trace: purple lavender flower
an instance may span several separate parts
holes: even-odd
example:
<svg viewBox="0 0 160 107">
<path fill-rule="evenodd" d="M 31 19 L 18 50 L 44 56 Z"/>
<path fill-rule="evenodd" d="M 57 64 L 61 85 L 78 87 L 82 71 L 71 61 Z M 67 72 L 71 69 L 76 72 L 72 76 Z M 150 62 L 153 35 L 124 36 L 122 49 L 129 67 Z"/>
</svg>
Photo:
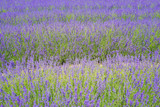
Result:
<svg viewBox="0 0 160 107">
<path fill-rule="evenodd" d="M 154 95 L 153 100 L 153 104 L 157 102 L 157 99 Z"/>
<path fill-rule="evenodd" d="M 2 54 L 0 52 L 0 60 L 2 58 Z"/>
<path fill-rule="evenodd" d="M 96 107 L 100 107 L 100 98 L 97 100 Z"/>
<path fill-rule="evenodd" d="M 139 95 L 140 94 L 139 91 L 133 96 L 134 100 L 135 98 L 136 100 Z"/>
<path fill-rule="evenodd" d="M 127 90 L 126 95 L 128 98 L 130 96 L 130 92 L 128 88 Z"/>
<path fill-rule="evenodd" d="M 140 101 L 136 100 L 136 106 L 139 106 L 139 102 Z"/>
<path fill-rule="evenodd" d="M 140 99 L 141 97 L 141 102 L 143 102 L 144 98 L 144 90 L 141 94 Z"/>
<path fill-rule="evenodd" d="M 15 63 L 12 61 L 10 61 L 10 65 L 13 69 L 15 67 Z"/>
<path fill-rule="evenodd" d="M 127 105 L 129 102 L 129 100 L 127 96 L 125 101 Z"/>
<path fill-rule="evenodd" d="M 38 107 L 38 104 L 37 106 L 36 101 L 34 101 L 33 107 Z"/>
<path fill-rule="evenodd" d="M 85 106 L 89 107 L 90 105 L 90 101 L 89 100 L 85 100 L 84 103 Z"/>
</svg>

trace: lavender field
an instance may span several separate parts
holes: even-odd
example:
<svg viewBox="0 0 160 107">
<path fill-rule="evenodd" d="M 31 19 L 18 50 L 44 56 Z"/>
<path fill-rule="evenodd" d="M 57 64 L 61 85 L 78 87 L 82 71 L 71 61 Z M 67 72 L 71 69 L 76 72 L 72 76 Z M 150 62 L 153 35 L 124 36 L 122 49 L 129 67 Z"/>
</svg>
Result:
<svg viewBox="0 0 160 107">
<path fill-rule="evenodd" d="M 0 0 L 0 107 L 160 107 L 160 0 L 75 0 Z"/>
</svg>

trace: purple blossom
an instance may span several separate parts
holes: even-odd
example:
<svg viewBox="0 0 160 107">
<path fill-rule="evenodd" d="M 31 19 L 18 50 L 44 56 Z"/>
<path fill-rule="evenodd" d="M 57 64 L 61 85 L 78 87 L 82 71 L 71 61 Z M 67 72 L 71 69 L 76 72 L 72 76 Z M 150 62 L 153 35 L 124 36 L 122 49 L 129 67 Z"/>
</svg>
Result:
<svg viewBox="0 0 160 107">
<path fill-rule="evenodd" d="M 96 106 L 99 107 L 100 107 L 100 101 L 101 103 L 100 99 L 100 97 L 97 101 Z"/>
<path fill-rule="evenodd" d="M 10 61 L 10 65 L 13 69 L 15 67 L 15 63 L 12 61 Z"/>
<path fill-rule="evenodd" d="M 127 89 L 126 96 L 129 97 L 130 95 L 129 89 Z"/>
<path fill-rule="evenodd" d="M 134 103 L 131 99 L 130 101 L 130 106 L 133 106 L 133 102 Z"/>
<path fill-rule="evenodd" d="M 139 106 L 139 102 L 140 101 L 136 100 L 136 106 Z"/>
<path fill-rule="evenodd" d="M 89 100 L 85 100 L 84 103 L 85 106 L 90 106 L 90 101 Z"/>
</svg>

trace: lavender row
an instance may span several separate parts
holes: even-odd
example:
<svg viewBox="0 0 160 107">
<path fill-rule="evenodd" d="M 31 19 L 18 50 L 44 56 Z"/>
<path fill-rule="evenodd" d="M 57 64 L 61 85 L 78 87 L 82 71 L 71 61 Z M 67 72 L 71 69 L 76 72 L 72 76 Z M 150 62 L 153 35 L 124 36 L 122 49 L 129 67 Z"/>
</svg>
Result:
<svg viewBox="0 0 160 107">
<path fill-rule="evenodd" d="M 88 106 L 92 107 L 97 106 L 97 107 L 108 106 L 133 106 L 137 107 L 142 106 L 159 106 L 160 96 L 160 77 L 160 67 L 159 63 L 153 63 L 151 59 L 145 59 L 139 62 L 138 57 L 124 57 L 120 54 L 113 58 L 108 55 L 108 60 L 103 62 L 100 64 L 95 61 L 91 61 L 86 58 L 81 60 L 76 60 L 72 66 L 70 63 L 67 63 L 62 66 L 57 66 L 51 61 L 49 62 L 48 60 L 44 61 L 41 60 L 37 62 L 34 62 L 32 57 L 27 63 L 27 68 L 17 61 L 16 67 L 13 68 L 12 64 L 8 65 L 5 73 L 1 73 L 0 76 L 1 85 L 0 86 L 0 105 L 3 106 L 26 106 L 24 107 L 35 106 L 55 107 L 62 106 Z M 5 69 L 2 70 L 5 71 Z"/>
<path fill-rule="evenodd" d="M 47 1 L 51 3 L 50 4 L 45 6 L 41 5 L 40 4 L 39 6 L 37 2 L 30 1 L 33 3 L 31 4 L 27 2 L 28 3 L 28 7 L 27 5 L 23 5 L 20 3 L 17 7 L 14 0 L 12 6 L 9 6 L 9 4 L 5 4 L 12 9 L 5 8 L 4 9 L 5 3 L 6 2 L 2 2 L 2 4 L 0 16 L 0 22 L 2 25 L 6 25 L 14 26 L 16 25 L 23 26 L 27 24 L 38 24 L 44 22 L 46 23 L 63 22 L 77 21 L 84 22 L 95 22 L 99 21 L 104 22 L 114 20 L 116 19 L 121 21 L 125 20 L 134 21 L 141 20 L 145 20 L 152 21 L 160 18 L 160 4 L 159 2 L 155 0 L 151 3 L 147 2 L 142 2 L 132 3 L 135 1 L 130 1 L 125 3 L 122 1 L 117 0 L 116 2 L 96 2 L 96 3 L 93 1 L 89 2 L 85 2 L 81 4 L 77 1 L 78 4 L 70 3 L 65 3 L 69 1 L 66 1 L 63 3 L 58 2 L 54 1 L 53 2 L 49 1 Z M 22 2 L 23 4 L 26 2 Z M 15 7 L 11 7 L 14 6 L 15 4 Z M 41 3 L 43 2 L 38 2 Z M 36 5 L 33 4 L 35 3 Z"/>
<path fill-rule="evenodd" d="M 117 52 L 124 55 L 139 56 L 137 55 L 148 57 L 154 57 L 155 53 L 159 56 L 160 42 L 160 32 L 159 28 L 152 26 L 153 27 L 148 27 L 144 25 L 137 25 L 133 23 L 127 24 L 121 27 L 122 23 L 119 23 L 120 26 L 116 26 L 117 23 L 111 22 L 106 24 L 98 23 L 93 23 L 83 24 L 78 22 L 76 23 L 70 23 L 66 24 L 62 23 L 57 23 L 50 25 L 41 25 L 31 26 L 25 27 L 15 32 L 5 33 L 0 34 L 0 53 L 1 65 L 4 66 L 11 60 L 15 62 L 17 60 L 27 60 L 32 54 L 35 58 L 34 60 L 42 59 L 45 57 L 47 58 L 54 57 L 55 61 L 57 61 L 62 64 L 69 60 L 75 60 L 76 58 L 80 59 L 86 56 L 92 60 L 97 59 L 102 62 L 106 57 L 107 54 L 113 56 L 117 54 Z"/>
</svg>

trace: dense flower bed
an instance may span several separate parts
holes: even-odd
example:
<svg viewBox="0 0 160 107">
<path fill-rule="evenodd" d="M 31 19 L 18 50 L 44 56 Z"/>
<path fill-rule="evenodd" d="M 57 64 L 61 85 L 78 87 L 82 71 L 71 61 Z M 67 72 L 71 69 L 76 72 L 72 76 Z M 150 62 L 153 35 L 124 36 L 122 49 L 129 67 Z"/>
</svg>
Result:
<svg viewBox="0 0 160 107">
<path fill-rule="evenodd" d="M 115 0 L 113 1 L 107 0 L 28 0 L 1 0 L 0 5 L 0 106 L 43 106 L 47 107 L 66 106 L 83 106 L 87 107 L 122 106 L 160 106 L 159 101 L 160 103 L 160 4 L 159 0 Z"/>
</svg>

